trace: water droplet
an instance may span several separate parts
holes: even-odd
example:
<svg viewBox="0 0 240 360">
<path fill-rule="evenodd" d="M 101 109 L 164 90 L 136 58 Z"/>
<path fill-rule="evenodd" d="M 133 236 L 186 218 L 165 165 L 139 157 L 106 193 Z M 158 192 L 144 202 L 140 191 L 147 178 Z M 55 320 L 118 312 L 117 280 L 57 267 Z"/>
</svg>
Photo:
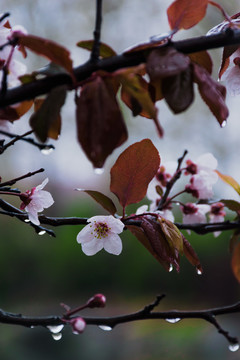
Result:
<svg viewBox="0 0 240 360">
<path fill-rule="evenodd" d="M 94 173 L 98 175 L 100 175 L 104 173 L 104 168 L 94 168 Z"/>
<path fill-rule="evenodd" d="M 112 329 L 112 327 L 105 325 L 100 325 L 99 328 L 105 331 L 111 331 Z"/>
<path fill-rule="evenodd" d="M 55 333 L 57 334 L 53 333 L 52 334 L 52 338 L 57 341 L 61 339 L 62 337 L 62 333 Z"/>
<path fill-rule="evenodd" d="M 233 352 L 237 351 L 239 348 L 240 347 L 238 343 L 234 344 L 229 345 L 229 350 Z"/>
<path fill-rule="evenodd" d="M 35 326 L 30 326 L 31 329 L 35 328 L 33 327 Z"/>
<path fill-rule="evenodd" d="M 171 263 L 169 266 L 169 270 L 167 271 L 172 272 L 173 270 L 173 265 Z"/>
<path fill-rule="evenodd" d="M 54 148 L 53 147 L 49 147 L 47 146 L 41 150 L 41 153 L 45 155 L 49 155 L 52 151 L 53 153 Z"/>
<path fill-rule="evenodd" d="M 44 230 L 41 231 L 40 232 L 39 230 L 38 235 L 40 235 L 40 236 L 45 234 L 47 232 Z"/>
<path fill-rule="evenodd" d="M 51 326 L 47 326 L 47 327 L 51 332 L 51 333 L 55 334 L 60 333 L 64 326 L 62 323 L 61 325 Z"/>
<path fill-rule="evenodd" d="M 223 128 L 226 126 L 227 122 L 224 120 L 221 125 L 222 129 Z"/>
<path fill-rule="evenodd" d="M 168 321 L 166 322 L 173 323 L 173 324 L 178 322 L 182 319 L 180 318 L 168 318 L 164 320 Z"/>
<path fill-rule="evenodd" d="M 31 221 L 29 219 L 25 219 L 24 222 L 29 223 Z"/>
<path fill-rule="evenodd" d="M 198 275 L 202 275 L 202 270 L 197 268 L 196 270 Z"/>
</svg>

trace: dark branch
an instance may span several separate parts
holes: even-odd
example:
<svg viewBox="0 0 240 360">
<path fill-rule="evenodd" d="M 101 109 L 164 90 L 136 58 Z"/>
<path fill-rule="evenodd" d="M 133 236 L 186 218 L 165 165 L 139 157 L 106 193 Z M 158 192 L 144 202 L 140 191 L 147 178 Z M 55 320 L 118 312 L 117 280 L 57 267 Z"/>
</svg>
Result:
<svg viewBox="0 0 240 360">
<path fill-rule="evenodd" d="M 56 75 L 53 75 L 40 80 L 37 80 L 31 83 L 25 84 L 7 91 L 3 99 L 0 99 L 0 107 L 4 107 L 10 105 L 26 100 L 32 99 L 37 96 L 45 94 L 55 87 L 62 85 L 68 85 L 70 90 L 73 88 L 73 84 L 71 76 L 64 74 L 60 74 Z M 127 53 L 100 60 L 95 64 L 88 62 L 74 69 L 74 74 L 78 82 L 85 80 L 94 72 L 100 69 L 105 71 L 112 72 L 118 69 L 122 68 L 135 66 L 140 64 L 146 62 L 146 58 L 151 49 Z M 233 30 L 229 29 L 225 32 L 210 36 L 203 36 L 174 42 L 170 42 L 163 46 L 172 46 L 179 51 L 187 54 L 205 50 L 218 48 L 235 44 L 240 44 L 240 30 Z"/>
<path fill-rule="evenodd" d="M 87 325 L 97 325 L 99 326 L 104 325 L 113 328 L 118 325 L 135 321 L 150 320 L 175 320 L 176 322 L 185 319 L 202 319 L 214 325 L 218 332 L 224 336 L 228 340 L 230 344 L 238 344 L 238 339 L 229 335 L 229 333 L 220 326 L 215 317 L 221 315 L 240 313 L 240 302 L 227 306 L 203 310 L 186 311 L 174 310 L 159 312 L 153 312 L 154 309 L 165 295 L 161 296 L 157 296 L 156 300 L 151 304 L 146 306 L 141 310 L 137 312 L 123 315 L 108 317 L 83 317 Z M 11 313 L 0 310 L 0 323 L 11 324 L 30 327 L 35 326 L 54 326 L 63 324 L 67 324 L 63 316 L 30 317 L 24 315 Z"/>
<path fill-rule="evenodd" d="M 7 186 L 11 186 L 14 185 L 17 181 L 22 180 L 26 178 L 28 178 L 35 175 L 35 174 L 39 173 L 44 172 L 44 169 L 42 168 L 39 169 L 33 172 L 30 172 L 21 176 L 7 181 L 2 183 L 0 183 L 0 187 L 3 187 L 9 185 Z"/>
</svg>

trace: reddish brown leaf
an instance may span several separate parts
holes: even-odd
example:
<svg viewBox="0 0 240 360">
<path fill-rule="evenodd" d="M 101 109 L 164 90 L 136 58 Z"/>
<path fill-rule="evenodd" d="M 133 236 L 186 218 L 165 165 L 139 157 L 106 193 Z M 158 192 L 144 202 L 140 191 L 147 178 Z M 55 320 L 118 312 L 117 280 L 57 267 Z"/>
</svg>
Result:
<svg viewBox="0 0 240 360">
<path fill-rule="evenodd" d="M 19 119 L 20 118 L 30 109 L 33 103 L 33 101 L 31 100 L 29 101 L 25 101 L 21 103 L 16 106 L 9 107 L 3 108 L 0 109 L 0 119 L 3 120 L 8 120 L 12 122 Z"/>
<path fill-rule="evenodd" d="M 238 182 L 232 177 L 231 176 L 220 173 L 218 170 L 215 170 L 215 171 L 221 179 L 222 180 L 229 185 L 240 195 L 240 184 L 238 184 Z"/>
<path fill-rule="evenodd" d="M 240 284 L 240 243 L 238 243 L 234 248 L 232 256 L 231 264 L 232 270 L 233 271 L 234 275 Z"/>
<path fill-rule="evenodd" d="M 35 108 L 38 110 L 30 117 L 30 124 L 38 138 L 43 142 L 45 142 L 49 136 L 54 139 L 57 139 L 60 133 L 61 127 L 61 123 L 60 112 L 61 108 L 65 102 L 66 94 L 67 90 L 66 86 L 63 86 L 52 89 L 44 101 L 41 99 L 35 103 Z"/>
<path fill-rule="evenodd" d="M 122 85 L 122 99 L 132 110 L 134 115 L 141 115 L 154 120 L 156 126 L 160 136 L 163 136 L 163 131 L 158 121 L 157 114 L 157 109 L 154 104 L 150 95 L 147 82 L 140 76 L 145 73 L 145 66 L 141 65 L 135 68 L 125 69 L 121 69 L 115 72 L 114 75 Z"/>
<path fill-rule="evenodd" d="M 189 57 L 179 52 L 170 46 L 165 48 L 153 50 L 150 54 L 147 59 L 146 68 L 147 72 L 149 75 L 152 82 L 166 78 L 176 75 L 185 70 L 189 67 L 190 61 Z"/>
<path fill-rule="evenodd" d="M 127 137 L 127 130 L 120 110 L 116 99 L 116 95 L 115 91 L 116 87 L 116 80 L 112 77 L 108 75 L 104 77 L 99 75 L 87 83 L 83 86 L 79 97 L 76 98 L 77 110 L 77 128 L 78 140 L 89 160 L 93 163 L 94 167 L 100 168 L 103 166 L 106 159 L 112 152 L 116 148 L 126 141 Z"/>
<path fill-rule="evenodd" d="M 194 97 L 193 84 L 193 79 L 192 68 L 188 67 L 186 70 L 174 76 L 169 77 L 162 80 L 162 89 L 163 95 L 167 103 L 173 112 L 177 114 L 186 110 L 190 106 L 193 101 Z"/>
<path fill-rule="evenodd" d="M 111 182 L 110 189 L 118 198 L 123 208 L 130 204 L 139 202 L 145 196 L 149 182 L 150 182 L 158 170 L 160 163 L 160 159 L 158 151 L 149 139 L 145 139 L 140 142 L 138 142 L 128 147 L 118 158 L 111 170 Z"/>
<path fill-rule="evenodd" d="M 167 11 L 168 21 L 171 29 L 188 29 L 192 27 L 202 20 L 205 16 L 208 3 L 208 0 L 176 0 L 168 7 Z"/>
<path fill-rule="evenodd" d="M 90 190 L 76 189 L 76 190 L 84 192 L 91 196 L 94 200 L 98 203 L 106 210 L 111 214 L 114 215 L 117 211 L 117 210 L 112 200 L 108 197 L 102 193 L 97 191 Z"/>
<path fill-rule="evenodd" d="M 220 125 L 225 121 L 229 114 L 228 109 L 225 103 L 226 92 L 226 88 L 212 79 L 209 73 L 203 68 L 197 64 L 193 64 L 194 70 L 194 81 L 198 84 L 198 88 L 201 95 L 203 99 L 213 114 L 217 119 Z"/>
<path fill-rule="evenodd" d="M 104 58 L 111 57 L 117 55 L 117 53 L 108 45 L 102 42 L 100 44 L 100 57 Z M 92 40 L 85 40 L 78 42 L 76 45 L 81 48 L 91 51 L 93 47 L 94 41 Z"/>
<path fill-rule="evenodd" d="M 141 226 L 150 244 L 151 248 L 151 252 L 166 269 L 169 270 L 170 265 L 174 265 L 179 272 L 179 258 L 178 253 L 173 246 L 169 244 L 169 239 L 167 239 L 165 234 L 165 230 L 163 231 L 161 225 L 156 220 L 149 217 L 141 217 Z"/>
<path fill-rule="evenodd" d="M 202 267 L 200 263 L 200 261 L 196 253 L 192 247 L 191 245 L 186 238 L 182 235 L 183 243 L 183 250 L 184 254 L 189 262 L 194 266 L 196 267 L 196 269 L 202 273 Z"/>
<path fill-rule="evenodd" d="M 36 53 L 46 57 L 51 61 L 61 66 L 65 69 L 70 73 L 72 72 L 72 61 L 70 57 L 70 53 L 67 49 L 60 45 L 50 40 L 39 37 L 32 35 L 28 35 L 18 32 L 17 32 L 16 36 L 18 40 L 18 45 L 25 47 Z"/>
<path fill-rule="evenodd" d="M 222 60 L 219 72 L 219 78 L 220 80 L 222 76 L 227 69 L 230 63 L 230 57 L 239 47 L 239 45 L 232 45 L 230 46 L 224 47 L 223 51 Z"/>
<path fill-rule="evenodd" d="M 188 54 L 189 58 L 190 56 L 191 61 L 197 64 L 206 69 L 209 73 L 210 74 L 212 74 L 212 71 L 213 65 L 211 57 L 207 51 L 201 51 L 199 52 Z"/>
</svg>

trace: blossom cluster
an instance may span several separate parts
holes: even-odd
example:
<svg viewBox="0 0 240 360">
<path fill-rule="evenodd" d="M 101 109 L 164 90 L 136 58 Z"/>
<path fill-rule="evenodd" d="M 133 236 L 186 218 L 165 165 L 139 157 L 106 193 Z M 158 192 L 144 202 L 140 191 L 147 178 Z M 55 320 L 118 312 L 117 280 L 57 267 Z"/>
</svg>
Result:
<svg viewBox="0 0 240 360">
<path fill-rule="evenodd" d="M 180 193 L 187 193 L 198 199 L 206 203 L 195 203 L 189 202 L 180 206 L 183 216 L 183 223 L 187 224 L 200 223 L 206 222 L 206 215 L 208 214 L 210 223 L 224 221 L 224 217 L 226 214 L 224 210 L 224 204 L 219 202 L 210 204 L 207 203 L 213 198 L 213 185 L 218 181 L 218 176 L 216 172 L 217 164 L 218 164 L 216 158 L 210 153 L 206 153 L 197 158 L 195 161 L 189 159 L 185 161 L 185 166 L 177 171 L 182 173 L 188 178 L 188 182 Z M 176 195 L 166 201 L 162 208 L 158 210 L 158 205 L 161 200 L 167 184 L 176 173 L 177 166 L 177 162 L 167 162 L 163 165 L 162 165 L 153 180 L 150 182 L 147 193 L 147 197 L 151 202 L 150 207 L 150 211 L 156 211 L 165 218 L 173 222 L 174 220 L 174 216 L 172 210 L 173 199 L 177 196 Z M 147 206 L 138 209 L 138 214 L 147 210 Z"/>
</svg>

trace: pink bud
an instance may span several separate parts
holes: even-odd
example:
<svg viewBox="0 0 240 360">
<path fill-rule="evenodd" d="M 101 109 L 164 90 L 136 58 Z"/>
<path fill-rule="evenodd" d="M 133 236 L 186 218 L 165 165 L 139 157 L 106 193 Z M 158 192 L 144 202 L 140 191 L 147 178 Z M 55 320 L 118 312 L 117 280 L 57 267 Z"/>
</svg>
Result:
<svg viewBox="0 0 240 360">
<path fill-rule="evenodd" d="M 106 301 L 106 297 L 102 294 L 96 294 L 91 298 L 89 299 L 87 303 L 87 307 L 91 308 L 100 307 L 105 307 Z"/>
<path fill-rule="evenodd" d="M 71 319 L 70 322 L 69 322 L 72 327 L 73 333 L 75 334 L 79 334 L 83 332 L 86 326 L 86 323 L 84 319 L 80 317 L 76 317 L 78 318 Z"/>
</svg>

